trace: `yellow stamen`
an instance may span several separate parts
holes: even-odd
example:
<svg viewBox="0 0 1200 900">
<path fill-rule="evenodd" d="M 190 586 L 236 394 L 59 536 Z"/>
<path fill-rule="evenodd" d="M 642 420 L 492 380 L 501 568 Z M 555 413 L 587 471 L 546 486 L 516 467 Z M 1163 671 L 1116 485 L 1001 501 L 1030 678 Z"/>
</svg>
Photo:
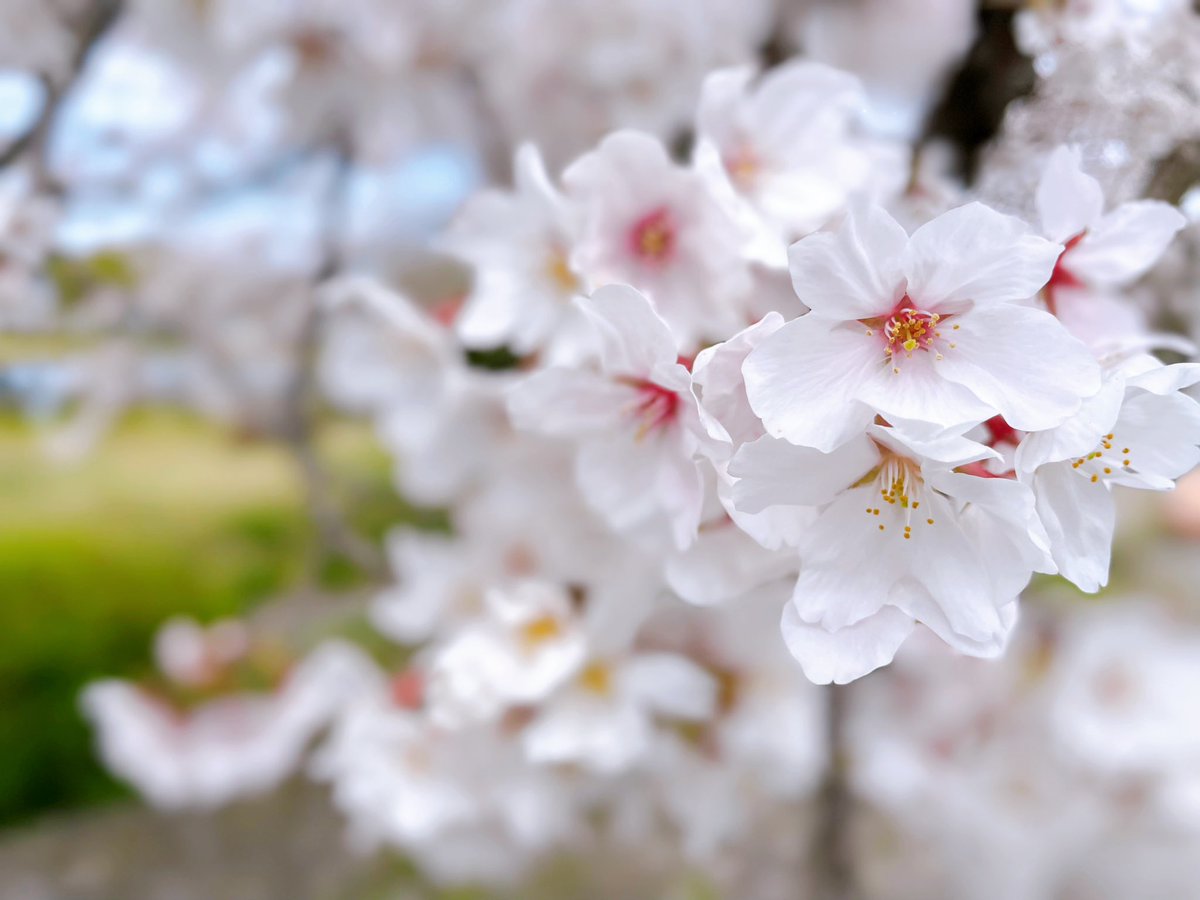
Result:
<svg viewBox="0 0 1200 900">
<path fill-rule="evenodd" d="M 589 665 L 583 670 L 579 677 L 579 681 L 583 688 L 598 695 L 605 696 L 610 695 L 612 688 L 612 674 L 610 668 L 605 664 L 597 662 Z"/>
</svg>

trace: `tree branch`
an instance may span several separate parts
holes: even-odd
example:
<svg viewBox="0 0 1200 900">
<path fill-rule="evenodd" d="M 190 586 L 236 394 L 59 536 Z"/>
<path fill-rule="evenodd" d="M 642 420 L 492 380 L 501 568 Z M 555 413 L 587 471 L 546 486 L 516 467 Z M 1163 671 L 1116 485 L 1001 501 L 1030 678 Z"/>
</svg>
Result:
<svg viewBox="0 0 1200 900">
<path fill-rule="evenodd" d="M 342 210 L 350 168 L 350 154 L 344 142 L 333 141 L 334 168 L 324 202 L 323 218 L 325 231 L 323 259 L 312 281 L 312 299 L 305 313 L 296 347 L 294 376 L 284 398 L 284 438 L 298 465 L 305 489 L 309 514 L 317 533 L 319 560 L 331 551 L 348 559 L 363 572 L 373 577 L 381 577 L 387 572 L 384 560 L 377 547 L 363 538 L 350 527 L 334 499 L 329 474 L 321 461 L 316 447 L 317 407 L 316 360 L 324 313 L 316 295 L 320 286 L 343 268 L 340 256 L 338 223 Z"/>
<path fill-rule="evenodd" d="M 861 896 L 856 877 L 851 826 L 852 800 L 847 779 L 848 757 L 845 732 L 850 688 L 846 685 L 831 685 L 827 688 L 826 733 L 828 759 L 826 775 L 817 799 L 817 822 L 812 848 L 811 869 L 814 873 L 814 897 L 818 900 L 857 900 Z"/>
<path fill-rule="evenodd" d="M 75 47 L 64 78 L 58 82 L 46 75 L 40 76 L 45 93 L 41 111 L 25 132 L 9 143 L 0 154 L 0 169 L 6 168 L 16 162 L 29 151 L 44 147 L 53 128 L 63 101 L 77 82 L 97 44 L 117 21 L 123 6 L 122 0 L 95 0 L 77 31 Z"/>
</svg>

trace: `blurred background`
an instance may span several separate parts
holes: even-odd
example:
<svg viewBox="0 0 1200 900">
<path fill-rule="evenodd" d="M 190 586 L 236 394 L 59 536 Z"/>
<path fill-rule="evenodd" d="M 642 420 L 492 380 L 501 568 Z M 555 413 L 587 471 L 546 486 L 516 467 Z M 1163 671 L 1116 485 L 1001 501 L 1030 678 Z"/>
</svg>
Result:
<svg viewBox="0 0 1200 900">
<path fill-rule="evenodd" d="M 1080 144 L 1113 201 L 1148 196 L 1180 204 L 1192 222 L 1161 265 L 1133 294 L 1164 328 L 1200 336 L 1200 37 L 1191 3 L 918 0 L 0 0 L 0 830 L 0 899 L 14 898 L 725 897 L 704 873 L 592 856 L 548 862 L 520 889 L 437 887 L 399 853 L 353 853 L 325 789 L 292 776 L 279 789 L 207 812 L 156 812 L 101 766 L 79 692 L 98 678 L 149 678 L 157 629 L 179 615 L 207 623 L 235 616 L 299 649 L 330 635 L 348 636 L 384 658 L 394 652 L 365 625 L 366 604 L 392 580 L 385 536 L 399 525 L 445 533 L 446 511 L 406 487 L 387 440 L 326 370 L 319 286 L 336 274 L 369 271 L 435 314 L 470 291 L 470 271 L 438 250 L 436 239 L 475 190 L 511 182 L 511 155 L 522 141 L 536 141 L 553 172 L 620 126 L 649 130 L 686 158 L 701 82 L 711 70 L 738 63 L 771 66 L 798 54 L 853 71 L 867 89 L 866 129 L 917 150 L 912 179 L 934 196 L 943 184 L 968 185 L 1006 208 L 1022 211 L 1036 173 L 1021 164 L 1067 140 Z M 1174 494 L 1126 504 L 1109 588 L 1096 599 L 1057 582 L 1034 583 L 1018 646 L 1002 664 L 946 659 L 940 672 L 901 673 L 862 702 L 901 705 L 905 677 L 992 684 L 1036 669 L 1068 619 L 1118 606 L 1190 623 L 1200 611 L 1200 481 L 1193 475 Z M 940 833 L 899 840 L 881 815 L 864 814 L 857 839 L 866 894 L 923 897 L 920 878 L 895 868 Z M 1200 842 L 1139 836 L 1132 851 L 1172 871 L 1161 892 L 1125 896 L 1200 897 Z M 1114 879 L 1094 847 L 1086 872 L 1016 896 L 1089 897 L 1090 879 Z M 1016 813 L 993 840 L 1008 853 L 1036 856 Z M 483 369 L 509 365 L 501 347 L 471 360 Z M 1200 754 L 1176 791 L 1200 792 Z M 953 863 L 988 875 L 990 862 L 966 854 Z M 962 776 L 964 803 L 986 790 Z M 1149 655 L 1178 629 L 1146 637 Z M 1200 694 L 1190 694 L 1185 709 L 1200 723 Z M 1199 628 L 1181 653 L 1200 656 Z"/>
</svg>

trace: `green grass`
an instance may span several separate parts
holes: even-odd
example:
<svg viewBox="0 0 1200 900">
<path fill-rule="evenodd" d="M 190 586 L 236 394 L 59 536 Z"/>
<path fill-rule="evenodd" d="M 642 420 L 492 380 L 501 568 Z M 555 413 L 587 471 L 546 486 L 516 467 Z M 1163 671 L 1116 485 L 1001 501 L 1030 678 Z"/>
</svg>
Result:
<svg viewBox="0 0 1200 900">
<path fill-rule="evenodd" d="M 0 824 L 10 824 L 40 811 L 100 802 L 123 792 L 95 763 L 90 732 L 76 709 L 79 688 L 94 677 L 134 675 L 147 670 L 150 637 L 164 618 L 183 613 L 205 620 L 245 612 L 264 599 L 289 590 L 315 568 L 339 586 L 356 583 L 361 577 L 338 560 L 311 567 L 312 536 L 304 515 L 302 490 L 288 456 L 279 447 L 236 440 L 220 431 L 177 415 L 143 415 L 123 426 L 82 463 L 66 466 L 48 460 L 33 429 L 12 419 L 0 419 Z M 322 442 L 346 496 L 357 498 L 352 520 L 366 535 L 379 536 L 389 524 L 415 515 L 396 499 L 388 484 L 388 462 L 364 429 L 335 423 Z"/>
</svg>

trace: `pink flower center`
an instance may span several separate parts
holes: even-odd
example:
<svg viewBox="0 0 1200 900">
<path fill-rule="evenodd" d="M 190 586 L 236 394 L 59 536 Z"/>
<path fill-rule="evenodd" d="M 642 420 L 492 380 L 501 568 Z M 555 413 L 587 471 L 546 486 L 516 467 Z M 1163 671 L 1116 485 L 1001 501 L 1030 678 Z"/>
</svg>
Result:
<svg viewBox="0 0 1200 900">
<path fill-rule="evenodd" d="M 998 444 L 1006 442 L 1016 445 L 1020 443 L 1022 435 L 1000 415 L 987 420 L 984 425 L 988 433 L 988 444 L 993 447 Z"/>
<path fill-rule="evenodd" d="M 662 430 L 673 424 L 678 417 L 680 398 L 676 392 L 645 379 L 630 379 L 626 382 L 637 391 L 637 399 L 632 408 L 632 414 L 638 423 L 637 436 L 639 440 L 653 432 Z"/>
<path fill-rule="evenodd" d="M 676 247 L 677 228 L 670 210 L 661 206 L 636 221 L 630 231 L 629 240 L 629 247 L 634 256 L 647 263 L 658 264 L 666 263 L 672 256 Z"/>
<path fill-rule="evenodd" d="M 394 704 L 401 709 L 418 710 L 424 705 L 425 681 L 423 673 L 419 670 L 410 668 L 394 676 L 391 682 L 391 696 Z"/>
<path fill-rule="evenodd" d="M 452 297 L 436 302 L 429 310 L 429 315 L 442 326 L 449 329 L 453 327 L 459 314 L 465 305 L 466 301 L 466 295 Z"/>
<path fill-rule="evenodd" d="M 869 338 L 877 335 L 883 338 L 884 351 L 894 374 L 901 374 L 900 357 L 911 359 L 915 351 L 933 351 L 937 360 L 943 359 L 943 351 L 955 349 L 957 345 L 949 340 L 939 345 L 935 342 L 942 340 L 942 328 L 955 314 L 945 314 L 932 312 L 918 308 L 906 292 L 888 315 L 859 320 Z M 955 331 L 959 329 L 960 325 L 956 323 L 950 327 Z"/>
<path fill-rule="evenodd" d="M 734 183 L 743 190 L 747 190 L 753 187 L 761 170 L 761 163 L 752 146 L 744 142 L 725 158 L 724 163 L 727 172 Z"/>
<path fill-rule="evenodd" d="M 887 346 L 887 354 L 894 355 L 901 352 L 910 357 L 916 350 L 928 350 L 932 347 L 934 339 L 941 336 L 936 327 L 941 319 L 940 314 L 924 311 L 913 307 L 906 294 L 898 307 L 883 324 L 883 333 Z"/>
</svg>

